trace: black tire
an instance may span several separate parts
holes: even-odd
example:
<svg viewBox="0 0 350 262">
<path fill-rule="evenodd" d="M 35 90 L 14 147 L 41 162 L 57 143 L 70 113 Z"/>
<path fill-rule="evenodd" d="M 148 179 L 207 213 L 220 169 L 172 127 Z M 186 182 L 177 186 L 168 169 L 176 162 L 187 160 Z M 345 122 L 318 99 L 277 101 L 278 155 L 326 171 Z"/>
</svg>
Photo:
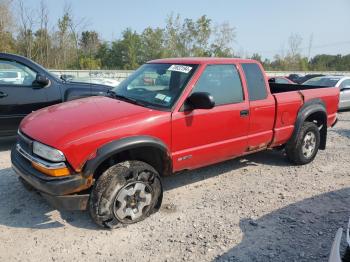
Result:
<svg viewBox="0 0 350 262">
<path fill-rule="evenodd" d="M 304 165 L 309 163 L 312 162 L 317 154 L 319 148 L 320 142 L 320 133 L 318 127 L 315 123 L 309 122 L 305 122 L 298 133 L 296 143 L 289 142 L 287 143 L 285 148 L 288 159 L 293 163 L 299 165 Z M 314 150 L 308 155 L 304 153 L 303 152 L 303 147 L 305 146 L 304 141 L 307 135 L 310 136 L 310 133 L 314 135 L 315 141 Z"/>
<path fill-rule="evenodd" d="M 161 181 L 158 172 L 153 167 L 146 163 L 139 161 L 126 161 L 112 166 L 101 175 L 95 184 L 92 190 L 89 201 L 89 208 L 90 214 L 95 223 L 106 228 L 114 228 L 138 222 L 144 219 L 159 209 L 162 201 L 162 196 L 163 194 Z M 136 184 L 140 184 L 145 185 L 145 192 L 147 189 L 147 194 L 152 196 L 149 205 L 142 207 L 142 216 L 139 218 L 134 220 L 130 217 L 126 217 L 123 219 L 118 218 L 116 211 L 118 204 L 121 205 L 118 201 L 117 197 L 122 190 L 126 190 Z M 127 196 L 125 197 L 128 199 L 131 197 Z"/>
</svg>

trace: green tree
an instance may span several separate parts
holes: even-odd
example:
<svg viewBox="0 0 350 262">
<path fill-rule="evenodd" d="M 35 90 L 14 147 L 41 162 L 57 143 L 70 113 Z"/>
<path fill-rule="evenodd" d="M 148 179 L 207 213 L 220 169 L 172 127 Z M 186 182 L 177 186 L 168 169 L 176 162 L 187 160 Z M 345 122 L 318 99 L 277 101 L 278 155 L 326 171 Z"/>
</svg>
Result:
<svg viewBox="0 0 350 262">
<path fill-rule="evenodd" d="M 81 34 L 79 41 L 79 45 L 80 49 L 84 55 L 86 55 L 95 56 L 100 47 L 101 43 L 99 35 L 96 31 L 83 31 Z"/>
<path fill-rule="evenodd" d="M 123 32 L 121 41 L 120 42 L 122 69 L 130 70 L 131 69 L 135 69 L 140 65 L 141 49 L 140 50 L 141 45 L 141 41 L 140 36 L 135 32 L 137 31 L 132 31 L 132 29 L 128 28 Z"/>
<path fill-rule="evenodd" d="M 214 41 L 211 46 L 211 54 L 212 56 L 223 57 L 233 57 L 234 55 L 233 46 L 233 42 L 236 36 L 235 29 L 235 28 L 230 25 L 230 24 L 226 22 L 222 24 L 215 27 L 214 32 Z"/>
<path fill-rule="evenodd" d="M 96 58 L 98 58 L 101 62 L 101 68 L 104 69 L 108 69 L 113 68 L 113 63 L 112 54 L 110 46 L 107 42 L 103 42 L 99 47 L 96 54 Z"/>
<path fill-rule="evenodd" d="M 112 42 L 110 49 L 105 44 L 102 49 L 100 49 L 97 56 L 99 59 L 99 54 L 104 56 L 101 61 L 108 61 L 108 67 L 113 68 L 130 70 L 135 69 L 141 64 L 142 55 L 141 44 L 141 37 L 136 32 L 129 28 L 122 32 L 122 38 L 118 40 Z"/>
<path fill-rule="evenodd" d="M 321 55 L 317 55 L 313 58 L 311 59 L 310 63 L 313 70 L 323 71 L 332 70 L 345 71 L 349 71 L 350 65 L 350 57 L 349 55 L 343 56 L 339 54 L 337 55 L 329 55 L 323 54 Z"/>
<path fill-rule="evenodd" d="M 191 56 L 206 56 L 210 55 L 209 45 L 209 41 L 212 31 L 211 24 L 211 20 L 207 16 L 203 15 L 196 21 L 191 20 L 193 19 L 185 19 L 183 26 L 183 33 L 182 31 L 184 44 L 187 50 L 185 51 Z"/>
<path fill-rule="evenodd" d="M 251 57 L 251 59 L 258 61 L 261 63 L 263 63 L 261 55 L 257 53 L 254 53 Z"/>
<path fill-rule="evenodd" d="M 172 13 L 171 15 L 167 17 L 166 21 L 165 36 L 165 56 L 170 57 L 179 57 L 188 56 L 188 54 L 185 47 L 183 42 L 183 38 L 182 27 L 183 27 L 179 13 L 175 18 L 173 14 Z"/>
<path fill-rule="evenodd" d="M 143 63 L 151 60 L 160 58 L 164 57 L 165 52 L 164 47 L 164 30 L 160 28 L 153 29 L 149 27 L 143 31 L 143 32 L 140 37 L 141 50 L 141 54 L 140 63 Z"/>
<path fill-rule="evenodd" d="M 101 69 L 101 61 L 99 59 L 95 59 L 91 57 L 80 57 L 79 61 L 79 65 L 80 69 L 87 69 L 94 70 Z"/>
</svg>

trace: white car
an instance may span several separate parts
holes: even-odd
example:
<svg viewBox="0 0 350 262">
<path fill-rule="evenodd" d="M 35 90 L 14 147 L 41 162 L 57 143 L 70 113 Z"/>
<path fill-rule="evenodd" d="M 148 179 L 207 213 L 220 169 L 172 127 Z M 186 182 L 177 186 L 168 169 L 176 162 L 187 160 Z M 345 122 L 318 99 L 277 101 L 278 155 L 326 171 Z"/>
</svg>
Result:
<svg viewBox="0 0 350 262">
<path fill-rule="evenodd" d="M 339 109 L 349 109 L 350 107 L 350 76 L 338 76 L 334 75 L 336 76 L 326 76 L 316 77 L 309 80 L 303 83 L 303 85 L 325 86 L 331 87 L 332 86 L 340 88 L 340 94 Z"/>
<path fill-rule="evenodd" d="M 9 83 L 14 84 L 22 84 L 23 82 L 24 76 L 23 78 L 21 72 L 15 71 L 8 71 L 0 70 L 0 83 L 7 84 Z"/>
<path fill-rule="evenodd" d="M 101 84 L 113 87 L 117 87 L 120 83 L 121 82 L 115 79 L 107 78 L 74 78 L 70 81 L 79 82 L 81 82 L 95 84 Z"/>
</svg>

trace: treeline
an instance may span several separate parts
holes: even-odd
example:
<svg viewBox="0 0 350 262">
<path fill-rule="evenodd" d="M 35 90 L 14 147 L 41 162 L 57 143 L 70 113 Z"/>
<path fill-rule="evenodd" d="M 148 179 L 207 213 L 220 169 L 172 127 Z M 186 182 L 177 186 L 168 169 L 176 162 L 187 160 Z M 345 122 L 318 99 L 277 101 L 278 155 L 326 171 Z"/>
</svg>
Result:
<svg viewBox="0 0 350 262">
<path fill-rule="evenodd" d="M 178 15 L 167 16 L 164 28 L 153 28 L 149 27 L 138 33 L 130 28 L 125 29 L 122 33 L 120 38 L 111 42 L 103 41 L 97 31 L 87 29 L 87 21 L 83 18 L 76 18 L 68 5 L 64 7 L 62 16 L 55 22 L 49 21 L 49 11 L 44 1 L 41 1 L 40 6 L 33 9 L 25 5 L 23 0 L 0 0 L 0 52 L 6 52 L 20 54 L 30 58 L 48 68 L 66 69 L 135 69 L 145 62 L 153 59 L 169 57 L 202 56 L 233 57 L 247 57 L 233 49 L 236 33 L 236 29 L 228 23 L 216 25 L 205 14 L 197 19 L 183 19 Z M 318 55 L 310 59 L 301 55 L 302 38 L 297 34 L 292 34 L 288 40 L 288 49 L 285 55 L 275 55 L 273 60 L 263 59 L 258 53 L 248 57 L 261 61 L 267 70 L 300 70 L 304 71 L 311 70 L 330 71 L 334 70 L 343 71 L 350 71 L 350 55 L 343 56 L 339 55 Z"/>
<path fill-rule="evenodd" d="M 86 30 L 86 20 L 76 18 L 69 6 L 64 7 L 63 14 L 52 26 L 49 20 L 49 10 L 43 0 L 37 9 L 31 9 L 21 0 L 16 1 L 8 0 L 0 0 L 0 51 L 20 54 L 32 59 L 48 68 L 69 69 L 134 69 L 145 62 L 152 59 L 167 57 L 194 56 L 221 56 L 230 57 L 234 55 L 232 48 L 236 30 L 227 23 L 214 26 L 210 18 L 204 15 L 196 20 L 188 19 L 181 19 L 179 15 L 171 15 L 167 18 L 165 28 L 145 28 L 142 33 L 138 33 L 130 28 L 125 29 L 118 40 L 110 42 L 103 41 L 97 31 Z"/>
<path fill-rule="evenodd" d="M 350 71 L 350 55 L 329 55 L 325 54 L 317 55 L 310 59 L 300 56 L 302 55 L 292 56 L 288 55 L 284 57 L 282 57 L 279 55 L 274 56 L 274 60 L 265 59 L 263 60 L 259 54 L 254 54 L 251 58 L 260 61 L 263 65 L 266 70 L 275 71 Z"/>
</svg>

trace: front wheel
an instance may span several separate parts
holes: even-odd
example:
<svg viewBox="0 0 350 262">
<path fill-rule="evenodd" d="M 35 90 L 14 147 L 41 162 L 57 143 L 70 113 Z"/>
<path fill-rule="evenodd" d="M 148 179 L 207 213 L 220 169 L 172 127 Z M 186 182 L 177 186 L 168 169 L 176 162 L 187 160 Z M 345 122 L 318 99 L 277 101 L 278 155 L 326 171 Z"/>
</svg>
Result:
<svg viewBox="0 0 350 262">
<path fill-rule="evenodd" d="M 158 210 L 161 204 L 162 196 L 162 187 L 159 175 L 153 167 L 146 163 L 139 161 L 126 161 L 115 165 L 106 170 L 97 181 L 92 191 L 89 202 L 90 215 L 95 222 L 99 225 L 108 228 L 113 228 L 124 225 L 135 223 L 143 220 L 151 214 Z"/>
<path fill-rule="evenodd" d="M 296 143 L 288 142 L 286 146 L 286 153 L 289 160 L 294 163 L 298 165 L 303 165 L 312 162 L 316 155 L 318 151 L 320 143 L 320 133 L 318 127 L 315 123 L 309 122 L 305 122 L 302 127 L 297 137 Z"/>
</svg>

